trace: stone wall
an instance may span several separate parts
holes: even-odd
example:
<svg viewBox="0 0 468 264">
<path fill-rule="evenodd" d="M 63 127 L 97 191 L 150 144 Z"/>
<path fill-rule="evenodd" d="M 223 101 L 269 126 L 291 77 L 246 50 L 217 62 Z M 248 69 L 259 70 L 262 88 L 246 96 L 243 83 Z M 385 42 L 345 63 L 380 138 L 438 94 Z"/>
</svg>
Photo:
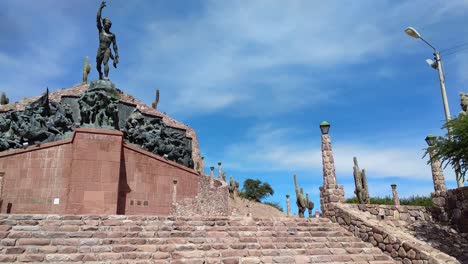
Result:
<svg viewBox="0 0 468 264">
<path fill-rule="evenodd" d="M 456 228 L 463 233 L 468 233 L 468 186 L 458 188 L 440 192 L 433 194 L 433 217 L 441 222 L 450 224 Z"/>
<path fill-rule="evenodd" d="M 14 214 L 23 213 L 95 214 L 135 214 L 168 215 L 171 211 L 172 201 L 171 197 L 172 193 L 171 184 L 175 178 L 179 181 L 178 199 L 193 198 L 198 194 L 198 174 L 194 170 L 135 147 L 123 143 L 122 132 L 113 130 L 81 129 L 76 130 L 73 138 L 36 146 L 30 146 L 25 149 L 10 150 L 0 153 L 0 170 L 3 174 L 3 191 L 1 195 L 1 212 Z"/>
<path fill-rule="evenodd" d="M 177 180 L 177 200 L 196 197 L 198 192 L 198 187 L 199 175 L 193 170 L 155 155 L 151 153 L 130 145 L 124 145 L 123 153 L 125 162 L 121 164 L 120 177 L 120 190 L 119 197 L 121 201 L 118 214 L 147 214 L 152 215 L 156 214 L 163 215 L 171 215 L 173 188 L 173 180 Z"/>
<path fill-rule="evenodd" d="M 407 206 L 401 205 L 397 206 L 393 205 L 362 204 L 347 204 L 363 212 L 368 212 L 378 220 L 401 220 L 410 222 L 422 220 L 432 220 L 430 209 L 424 206 Z"/>
<path fill-rule="evenodd" d="M 209 175 L 204 175 L 200 177 L 198 192 L 198 195 L 193 199 L 176 200 L 178 201 L 174 206 L 174 215 L 185 216 L 191 215 L 206 216 L 227 216 L 230 214 L 229 201 L 229 190 L 227 184 L 223 181 L 212 179 Z"/>
<path fill-rule="evenodd" d="M 460 263 L 454 258 L 440 251 L 431 247 L 427 244 L 419 244 L 417 240 L 405 235 L 404 233 L 393 230 L 389 230 L 382 226 L 378 225 L 379 220 L 369 220 L 359 214 L 359 211 L 354 212 L 342 204 L 336 203 L 331 203 L 326 208 L 331 209 L 325 212 L 326 216 L 334 222 L 336 222 L 359 238 L 365 242 L 369 242 L 376 247 L 380 248 L 384 252 L 389 255 L 394 259 L 403 263 L 423 264 L 430 263 Z"/>
</svg>

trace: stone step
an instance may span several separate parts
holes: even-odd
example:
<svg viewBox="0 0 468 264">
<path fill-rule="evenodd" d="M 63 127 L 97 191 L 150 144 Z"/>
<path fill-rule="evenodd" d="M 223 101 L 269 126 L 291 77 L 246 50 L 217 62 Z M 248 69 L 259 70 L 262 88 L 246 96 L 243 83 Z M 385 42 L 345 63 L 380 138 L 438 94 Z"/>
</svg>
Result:
<svg viewBox="0 0 468 264">
<path fill-rule="evenodd" d="M 356 238 L 349 232 L 327 219 L 298 219 L 284 218 L 262 219 L 232 217 L 196 218 L 129 216 L 88 216 L 0 215 L 0 262 L 93 263 L 111 262 L 116 263 L 332 263 L 373 263 L 377 264 L 394 263 L 389 256 L 385 255 L 377 248 Z"/>
</svg>

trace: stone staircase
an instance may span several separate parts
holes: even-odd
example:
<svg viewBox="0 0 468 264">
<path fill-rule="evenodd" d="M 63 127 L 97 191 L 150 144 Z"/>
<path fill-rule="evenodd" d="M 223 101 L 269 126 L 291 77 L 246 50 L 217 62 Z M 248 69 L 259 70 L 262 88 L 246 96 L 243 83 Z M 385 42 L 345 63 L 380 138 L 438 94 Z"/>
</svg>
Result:
<svg viewBox="0 0 468 264">
<path fill-rule="evenodd" d="M 118 215 L 102 216 L 86 215 L 82 216 L 36 215 L 0 215 L 0 262 L 7 262 L 90 263 L 249 263 L 362 263 L 384 264 L 397 263 L 370 244 L 363 242 L 338 225 L 325 218 L 302 219 L 292 218 L 207 217 L 191 217 L 122 216 Z"/>
</svg>

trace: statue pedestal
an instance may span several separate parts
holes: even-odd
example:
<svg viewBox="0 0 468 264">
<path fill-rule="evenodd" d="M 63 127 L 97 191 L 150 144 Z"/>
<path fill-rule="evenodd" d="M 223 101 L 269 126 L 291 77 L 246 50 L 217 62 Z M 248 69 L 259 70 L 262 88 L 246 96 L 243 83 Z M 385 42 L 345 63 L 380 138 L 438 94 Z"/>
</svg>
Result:
<svg viewBox="0 0 468 264">
<path fill-rule="evenodd" d="M 113 98 L 114 99 L 118 100 L 120 96 L 119 95 L 117 91 L 116 86 L 109 80 L 92 80 L 90 84 L 90 88 L 85 92 L 87 93 L 97 91 L 102 91 Z"/>
</svg>

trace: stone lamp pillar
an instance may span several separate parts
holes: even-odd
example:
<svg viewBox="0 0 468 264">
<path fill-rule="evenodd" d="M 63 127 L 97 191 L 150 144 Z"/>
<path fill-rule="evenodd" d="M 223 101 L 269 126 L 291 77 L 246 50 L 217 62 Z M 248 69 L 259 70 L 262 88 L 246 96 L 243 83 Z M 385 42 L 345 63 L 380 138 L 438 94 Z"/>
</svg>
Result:
<svg viewBox="0 0 468 264">
<path fill-rule="evenodd" d="M 291 215 L 291 211 L 290 200 L 290 196 L 288 193 L 286 196 L 287 215 L 289 218 Z"/>
<path fill-rule="evenodd" d="M 434 146 L 436 138 L 434 135 L 428 135 L 425 139 L 430 149 L 429 148 L 429 153 L 431 161 L 431 168 L 434 187 L 435 194 L 438 195 L 442 192 L 446 191 L 445 179 L 443 173 L 440 160 L 436 159 L 434 159 L 435 154 L 436 154 L 434 149 L 431 149 L 432 146 Z"/>
<path fill-rule="evenodd" d="M 200 167 L 201 175 L 204 176 L 205 176 L 205 168 L 204 161 L 205 157 L 201 157 Z"/>
<path fill-rule="evenodd" d="M 222 171 L 222 164 L 219 160 L 218 165 L 218 179 L 224 181 L 226 180 L 224 178 L 223 180 Z"/>
<path fill-rule="evenodd" d="M 343 186 L 337 184 L 336 177 L 334 161 L 330 136 L 329 134 L 330 124 L 325 121 L 320 124 L 321 134 L 321 142 L 323 174 L 323 185 L 320 189 L 320 195 L 321 207 L 322 211 L 326 214 L 327 210 L 327 204 L 339 202 L 342 203 L 344 202 L 344 190 Z"/>
<path fill-rule="evenodd" d="M 400 202 L 399 197 L 397 191 L 397 185 L 395 184 L 391 184 L 392 192 L 393 197 L 394 205 L 400 205 Z"/>
<path fill-rule="evenodd" d="M 210 185 L 213 186 L 214 180 L 214 166 L 211 166 L 210 169 Z"/>
<path fill-rule="evenodd" d="M 445 208 L 446 202 L 446 190 L 445 180 L 440 160 L 435 158 L 436 153 L 432 146 L 434 146 L 436 140 L 436 136 L 429 134 L 425 139 L 425 140 L 429 147 L 429 153 L 431 164 L 431 169 L 434 187 L 434 193 L 432 193 L 432 202 L 433 204 L 432 217 L 442 222 L 445 222 L 449 220 L 448 215 Z"/>
</svg>

